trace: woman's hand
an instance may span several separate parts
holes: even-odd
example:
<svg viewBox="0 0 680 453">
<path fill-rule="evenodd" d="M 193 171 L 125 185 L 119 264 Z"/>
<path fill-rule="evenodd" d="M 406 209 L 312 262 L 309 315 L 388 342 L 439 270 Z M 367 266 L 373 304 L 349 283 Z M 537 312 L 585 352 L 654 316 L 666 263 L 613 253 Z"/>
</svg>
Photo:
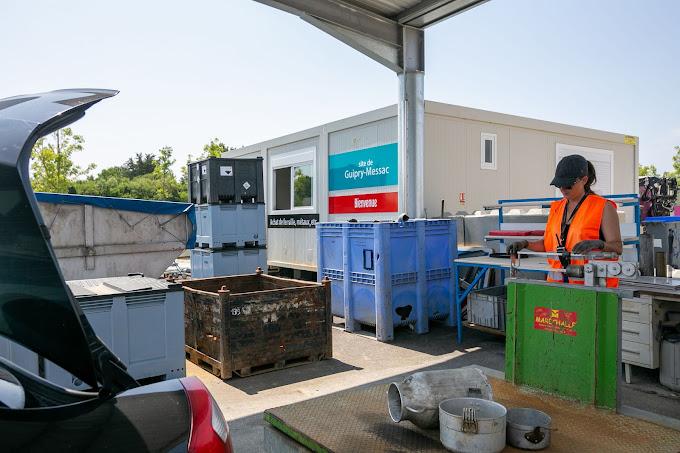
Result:
<svg viewBox="0 0 680 453">
<path fill-rule="evenodd" d="M 599 239 L 593 240 L 585 240 L 581 241 L 574 245 L 572 249 L 571 253 L 575 255 L 582 255 L 592 250 L 602 250 L 605 245 L 604 241 Z"/>
<path fill-rule="evenodd" d="M 524 240 L 520 241 L 514 242 L 507 247 L 506 251 L 511 255 L 517 255 L 519 251 L 527 247 L 528 247 L 528 241 Z"/>
</svg>

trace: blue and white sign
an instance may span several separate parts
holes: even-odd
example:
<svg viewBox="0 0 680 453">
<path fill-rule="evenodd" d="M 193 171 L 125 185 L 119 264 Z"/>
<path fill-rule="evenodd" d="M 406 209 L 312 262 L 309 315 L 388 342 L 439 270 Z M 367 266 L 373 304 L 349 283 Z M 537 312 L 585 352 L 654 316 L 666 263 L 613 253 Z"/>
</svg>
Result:
<svg viewBox="0 0 680 453">
<path fill-rule="evenodd" d="M 397 143 L 375 147 L 329 156 L 329 191 L 394 185 L 398 185 L 398 147 Z"/>
</svg>

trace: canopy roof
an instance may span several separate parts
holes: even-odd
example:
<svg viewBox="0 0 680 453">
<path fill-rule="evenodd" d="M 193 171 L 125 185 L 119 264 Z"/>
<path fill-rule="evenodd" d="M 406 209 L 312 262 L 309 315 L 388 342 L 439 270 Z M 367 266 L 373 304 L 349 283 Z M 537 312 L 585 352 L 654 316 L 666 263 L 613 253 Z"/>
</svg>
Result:
<svg viewBox="0 0 680 453">
<path fill-rule="evenodd" d="M 255 0 L 261 3 L 283 10 L 296 15 L 397 72 L 412 70 L 422 71 L 424 66 L 422 56 L 422 31 L 428 27 L 484 3 L 489 0 Z M 410 61 L 404 54 L 414 53 L 407 48 L 415 42 L 417 57 Z M 414 30 L 420 37 L 404 39 L 405 28 L 412 34 Z"/>
</svg>

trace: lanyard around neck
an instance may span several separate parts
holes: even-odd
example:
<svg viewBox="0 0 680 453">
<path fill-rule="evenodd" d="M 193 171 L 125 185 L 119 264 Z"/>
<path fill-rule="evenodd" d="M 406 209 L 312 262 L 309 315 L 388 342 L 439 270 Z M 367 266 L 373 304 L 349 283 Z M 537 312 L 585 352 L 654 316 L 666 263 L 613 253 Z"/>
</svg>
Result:
<svg viewBox="0 0 680 453">
<path fill-rule="evenodd" d="M 566 247 L 566 233 L 568 230 L 566 227 L 567 223 L 571 221 L 574 217 L 583 202 L 589 194 L 589 192 L 586 192 L 574 209 L 567 220 L 567 211 L 568 201 L 565 205 L 563 212 L 563 216 L 561 224 L 561 229 L 560 242 L 558 245 Z"/>
</svg>

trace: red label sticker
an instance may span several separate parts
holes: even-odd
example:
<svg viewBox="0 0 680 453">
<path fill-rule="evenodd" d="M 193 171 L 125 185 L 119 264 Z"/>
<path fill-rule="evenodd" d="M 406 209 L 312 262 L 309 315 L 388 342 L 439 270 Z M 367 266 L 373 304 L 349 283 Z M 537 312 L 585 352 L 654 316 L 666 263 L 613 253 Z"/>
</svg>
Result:
<svg viewBox="0 0 680 453">
<path fill-rule="evenodd" d="M 465 204 L 465 193 L 459 193 L 459 200 L 460 204 Z"/>
<path fill-rule="evenodd" d="M 358 213 L 393 212 L 398 212 L 398 192 L 391 192 L 387 193 L 383 193 L 329 197 L 329 214 Z"/>
<path fill-rule="evenodd" d="M 542 307 L 536 307 L 534 311 L 534 328 L 537 330 L 541 330 L 573 336 L 577 336 L 577 333 L 574 329 L 577 323 L 578 312 L 558 310 Z"/>
</svg>

